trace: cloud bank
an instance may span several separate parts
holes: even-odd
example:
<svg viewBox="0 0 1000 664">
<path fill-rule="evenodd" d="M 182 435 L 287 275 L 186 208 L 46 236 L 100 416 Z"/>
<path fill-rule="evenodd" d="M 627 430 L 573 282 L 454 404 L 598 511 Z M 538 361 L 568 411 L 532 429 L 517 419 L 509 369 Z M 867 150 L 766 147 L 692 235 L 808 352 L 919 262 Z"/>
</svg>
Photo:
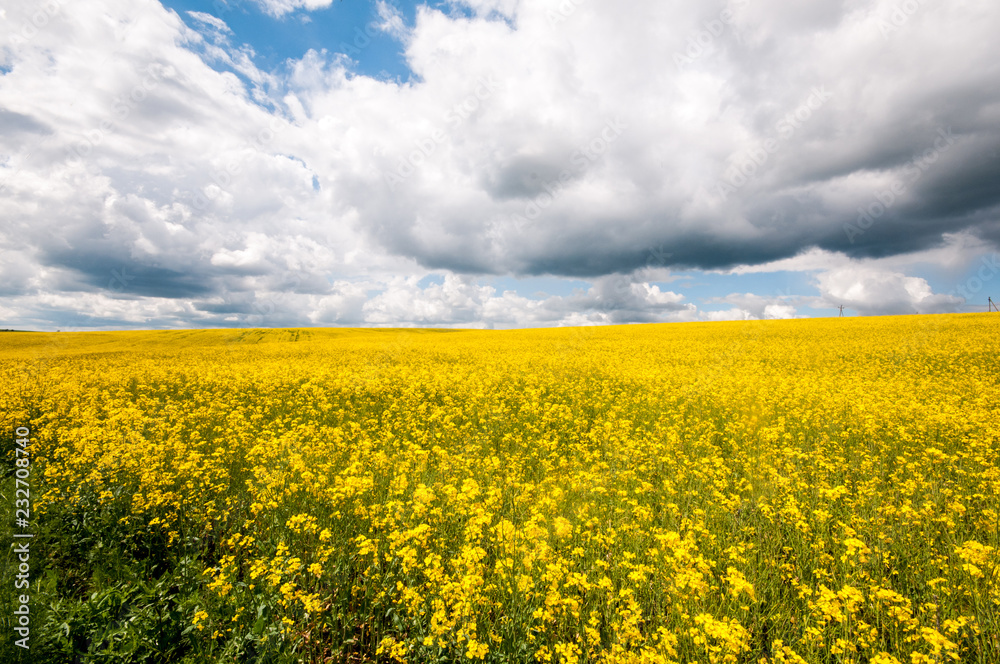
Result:
<svg viewBox="0 0 1000 664">
<path fill-rule="evenodd" d="M 4 316 L 26 325 L 219 325 L 259 318 L 270 324 L 526 325 L 690 319 L 703 314 L 682 292 L 662 290 L 649 271 L 736 271 L 819 255 L 826 264 L 806 264 L 814 304 L 850 307 L 863 314 L 953 311 L 967 298 L 939 292 L 892 261 L 962 245 L 966 264 L 1000 245 L 1000 49 L 993 37 L 1000 6 L 987 0 L 961 3 L 828 1 L 796 6 L 765 0 L 675 6 L 649 1 L 621 8 L 590 1 L 472 0 L 441 9 L 419 6 L 409 26 L 396 8 L 379 2 L 380 29 L 397 39 L 414 78 L 408 83 L 354 75 L 351 54 L 312 50 L 270 72 L 256 67 L 252 46 L 235 43 L 223 13 L 176 13 L 154 1 L 51 2 L 7 10 L 0 45 L 0 208 Z M 533 299 L 483 285 L 489 276 L 576 278 L 591 284 L 580 293 Z M 750 317 L 785 317 L 797 312 L 789 298 L 749 294 L 715 299 Z M 327 7 L 330 0 L 260 0 L 261 8 L 273 17 Z M 439 283 L 419 284 L 429 274 L 443 275 Z"/>
</svg>

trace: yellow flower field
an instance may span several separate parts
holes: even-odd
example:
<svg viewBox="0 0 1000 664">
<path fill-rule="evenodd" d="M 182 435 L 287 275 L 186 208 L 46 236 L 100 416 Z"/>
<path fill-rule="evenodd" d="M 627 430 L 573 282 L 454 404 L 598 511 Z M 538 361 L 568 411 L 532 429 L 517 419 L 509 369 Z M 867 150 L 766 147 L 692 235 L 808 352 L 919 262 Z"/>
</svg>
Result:
<svg viewBox="0 0 1000 664">
<path fill-rule="evenodd" d="M 56 661 L 315 662 L 848 662 L 880 664 L 1000 661 L 1000 315 L 955 315 L 489 331 L 309 329 L 0 334 L 0 411 L 5 437 L 4 491 L 12 521 L 15 427 L 31 427 L 32 513 L 32 662 Z M 11 583 L 5 583 L 0 623 L 12 616 Z M 7 555 L 4 579 L 17 564 Z"/>
</svg>

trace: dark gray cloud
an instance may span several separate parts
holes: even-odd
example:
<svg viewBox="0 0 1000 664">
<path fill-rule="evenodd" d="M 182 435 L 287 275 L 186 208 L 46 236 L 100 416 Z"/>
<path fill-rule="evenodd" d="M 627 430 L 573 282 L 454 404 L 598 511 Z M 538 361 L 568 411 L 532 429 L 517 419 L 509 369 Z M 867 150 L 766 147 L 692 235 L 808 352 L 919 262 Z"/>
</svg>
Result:
<svg viewBox="0 0 1000 664">
<path fill-rule="evenodd" d="M 43 135 L 53 133 L 50 127 L 29 115 L 15 112 L 4 108 L 0 108 L 0 132 L 6 140 L 19 134 L 36 134 Z"/>
<path fill-rule="evenodd" d="M 103 253 L 99 246 L 63 251 L 49 252 L 46 257 L 49 263 L 71 271 L 78 275 L 76 289 L 105 293 L 113 297 L 134 297 L 190 298 L 204 295 L 213 291 L 212 275 L 204 268 L 190 272 L 136 262 L 129 256 L 115 252 Z M 67 290 L 72 290 L 67 283 Z"/>
<path fill-rule="evenodd" d="M 779 260 L 816 247 L 860 258 L 901 254 L 941 245 L 948 234 L 963 231 L 991 239 L 995 209 L 999 201 L 996 108 L 1000 100 L 1000 72 L 990 64 L 999 53 L 985 41 L 970 39 L 984 30 L 981 13 L 988 8 L 924 8 L 900 22 L 890 4 L 825 2 L 791 14 L 776 5 L 735 3 L 727 8 L 735 14 L 718 36 L 701 34 L 726 5 L 713 5 L 689 28 L 691 37 L 711 42 L 675 72 L 650 66 L 662 51 L 638 38 L 631 49 L 615 53 L 624 72 L 644 57 L 647 77 L 620 100 L 604 99 L 630 125 L 620 140 L 602 142 L 592 123 L 555 124 L 543 140 L 485 103 L 487 111 L 459 133 L 483 138 L 483 155 L 522 154 L 499 161 L 488 157 L 480 166 L 484 211 L 475 216 L 462 209 L 429 211 L 411 199 L 432 200 L 437 181 L 454 182 L 448 161 L 431 153 L 395 191 L 396 197 L 367 211 L 382 222 L 366 226 L 388 250 L 412 258 L 427 268 L 486 273 L 550 274 L 590 277 L 648 266 L 649 247 L 668 246 L 667 265 L 679 268 L 715 268 Z M 893 199 L 861 235 L 844 229 L 858 220 L 858 208 L 876 204 L 887 186 Z M 578 61 L 574 73 L 580 89 L 614 90 L 615 83 Z M 595 149 L 584 170 L 573 171 L 565 144 L 585 152 L 593 140 Z M 579 94 L 561 107 L 594 118 L 599 106 Z M 518 76 L 539 77 L 521 70 L 515 58 L 500 76 L 510 91 Z M 455 235 L 465 235 L 468 248 L 461 260 L 454 259 Z M 570 39 L 591 35 L 581 22 L 560 34 Z M 397 241 L 418 229 L 432 242 Z M 490 231 L 494 240 L 488 250 L 479 250 L 479 238 Z M 643 104 L 660 101 L 661 123 Z M 686 103 L 693 108 L 678 123 L 676 107 Z M 503 52 L 504 44 L 484 45 L 485 52 Z M 503 217 L 522 217 L 522 223 L 503 224 Z M 508 130 L 491 135 L 482 124 Z M 561 105 L 556 101 L 544 110 L 551 116 Z M 605 35 L 605 43 L 614 44 L 621 35 Z"/>
</svg>

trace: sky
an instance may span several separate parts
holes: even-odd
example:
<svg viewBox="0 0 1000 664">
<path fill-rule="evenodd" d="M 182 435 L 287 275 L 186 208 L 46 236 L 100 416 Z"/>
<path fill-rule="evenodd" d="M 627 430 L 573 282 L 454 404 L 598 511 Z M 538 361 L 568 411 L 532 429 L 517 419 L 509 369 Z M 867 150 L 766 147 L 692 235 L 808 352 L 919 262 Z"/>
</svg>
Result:
<svg viewBox="0 0 1000 664">
<path fill-rule="evenodd" d="M 987 311 L 987 298 L 1000 299 L 1000 7 L 996 0 L 737 0 L 721 1 L 469 0 L 422 3 L 355 0 L 0 0 L 0 328 L 48 330 L 332 326 L 516 328 L 520 327 L 836 316 L 879 315 Z"/>
</svg>

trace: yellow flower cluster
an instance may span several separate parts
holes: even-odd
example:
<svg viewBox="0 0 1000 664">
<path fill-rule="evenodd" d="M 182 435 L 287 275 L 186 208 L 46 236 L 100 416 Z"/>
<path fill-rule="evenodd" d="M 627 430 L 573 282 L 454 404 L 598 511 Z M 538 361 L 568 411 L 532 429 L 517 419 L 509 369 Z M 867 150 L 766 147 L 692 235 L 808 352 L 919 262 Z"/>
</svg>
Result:
<svg viewBox="0 0 1000 664">
<path fill-rule="evenodd" d="M 39 479 L 38 518 L 92 510 L 115 515 L 136 531 L 160 532 L 170 550 L 196 550 L 209 603 L 187 618 L 200 635 L 206 625 L 232 625 L 230 638 L 253 638 L 263 615 L 280 627 L 277 638 L 300 657 L 320 661 L 336 648 L 347 661 L 643 662 L 1000 662 L 1000 316 L 975 315 L 658 325 L 507 331 L 269 330 L 60 334 L 15 333 L 0 336 L 0 419 L 7 430 L 31 421 Z"/>
</svg>

